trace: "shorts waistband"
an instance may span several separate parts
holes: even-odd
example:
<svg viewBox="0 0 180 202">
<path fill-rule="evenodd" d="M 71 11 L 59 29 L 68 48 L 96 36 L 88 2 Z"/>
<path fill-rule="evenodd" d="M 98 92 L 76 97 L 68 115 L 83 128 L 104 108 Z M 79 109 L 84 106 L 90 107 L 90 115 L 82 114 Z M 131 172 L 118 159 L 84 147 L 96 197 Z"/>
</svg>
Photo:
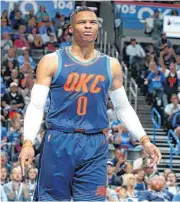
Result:
<svg viewBox="0 0 180 202">
<path fill-rule="evenodd" d="M 96 130 L 97 129 L 89 130 L 77 128 L 67 128 L 60 126 L 55 125 L 51 123 L 46 123 L 47 130 L 48 129 L 49 129 L 61 131 L 67 133 L 77 133 L 92 134 L 104 133 L 104 134 L 106 133 L 104 132 L 109 130 L 108 128 L 104 129 L 100 129 Z"/>
</svg>

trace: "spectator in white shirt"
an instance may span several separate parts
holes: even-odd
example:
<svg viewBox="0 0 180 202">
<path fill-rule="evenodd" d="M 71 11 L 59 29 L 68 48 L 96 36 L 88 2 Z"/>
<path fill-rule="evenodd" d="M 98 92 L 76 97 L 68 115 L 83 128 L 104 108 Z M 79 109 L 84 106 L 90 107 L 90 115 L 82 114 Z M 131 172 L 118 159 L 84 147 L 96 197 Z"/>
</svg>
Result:
<svg viewBox="0 0 180 202">
<path fill-rule="evenodd" d="M 171 97 L 171 103 L 167 105 L 166 104 L 165 110 L 165 112 L 169 117 L 174 116 L 172 115 L 180 111 L 180 103 L 179 105 L 178 101 L 179 103 L 178 98 L 176 94 L 173 94 Z"/>
<path fill-rule="evenodd" d="M 134 63 L 133 62 L 134 57 L 138 57 L 143 58 L 146 56 L 144 49 L 138 44 L 137 43 L 135 38 L 132 38 L 131 40 L 131 44 L 126 47 L 126 54 L 130 57 L 129 60 L 130 64 Z"/>
</svg>

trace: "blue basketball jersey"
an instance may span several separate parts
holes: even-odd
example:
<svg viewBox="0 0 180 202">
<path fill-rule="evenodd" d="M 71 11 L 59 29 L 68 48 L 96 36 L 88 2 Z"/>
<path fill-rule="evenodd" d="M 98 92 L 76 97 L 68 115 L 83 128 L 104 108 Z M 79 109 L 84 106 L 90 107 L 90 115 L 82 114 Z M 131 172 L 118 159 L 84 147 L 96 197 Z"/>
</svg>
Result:
<svg viewBox="0 0 180 202">
<path fill-rule="evenodd" d="M 99 52 L 96 58 L 87 63 L 81 62 L 74 57 L 70 52 L 68 47 L 57 51 L 58 57 L 58 68 L 56 73 L 51 83 L 49 96 L 50 98 L 50 105 L 49 110 L 47 114 L 46 120 L 47 124 L 52 125 L 66 132 L 70 132 L 78 130 L 81 130 L 87 133 L 92 133 L 101 131 L 103 129 L 108 128 L 109 124 L 107 113 L 107 93 L 111 85 L 111 80 L 112 80 L 110 68 L 110 57 L 104 54 Z"/>
</svg>

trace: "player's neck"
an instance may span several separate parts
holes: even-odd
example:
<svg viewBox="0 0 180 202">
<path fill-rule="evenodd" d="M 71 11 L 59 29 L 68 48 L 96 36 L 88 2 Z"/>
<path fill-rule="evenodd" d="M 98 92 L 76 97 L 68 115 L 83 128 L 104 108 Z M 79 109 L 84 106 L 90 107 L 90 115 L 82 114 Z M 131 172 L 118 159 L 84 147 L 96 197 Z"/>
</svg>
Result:
<svg viewBox="0 0 180 202">
<path fill-rule="evenodd" d="M 97 52 L 94 49 L 94 45 L 93 43 L 88 45 L 89 46 L 80 46 L 74 42 L 70 48 L 70 50 L 73 56 L 78 57 L 80 60 L 85 61 L 91 60 L 97 56 Z"/>
</svg>

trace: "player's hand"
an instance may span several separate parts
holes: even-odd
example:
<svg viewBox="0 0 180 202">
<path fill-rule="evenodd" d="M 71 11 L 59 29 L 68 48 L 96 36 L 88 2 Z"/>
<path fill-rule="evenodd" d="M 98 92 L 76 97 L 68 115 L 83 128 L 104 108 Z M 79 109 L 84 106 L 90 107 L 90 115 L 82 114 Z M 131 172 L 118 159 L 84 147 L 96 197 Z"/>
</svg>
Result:
<svg viewBox="0 0 180 202">
<path fill-rule="evenodd" d="M 34 161 L 34 156 L 35 154 L 33 146 L 32 147 L 28 146 L 23 148 L 22 148 L 21 152 L 19 156 L 20 163 L 23 175 L 24 177 L 25 175 L 25 167 L 27 161 L 27 164 L 32 164 L 33 159 Z"/>
<path fill-rule="evenodd" d="M 150 162 L 148 166 L 151 167 L 152 167 L 156 164 L 160 164 L 159 163 L 161 159 L 161 153 L 159 149 L 160 148 L 158 148 L 148 140 L 147 140 L 143 142 L 143 148 L 145 153 L 149 156 L 150 160 Z"/>
</svg>

